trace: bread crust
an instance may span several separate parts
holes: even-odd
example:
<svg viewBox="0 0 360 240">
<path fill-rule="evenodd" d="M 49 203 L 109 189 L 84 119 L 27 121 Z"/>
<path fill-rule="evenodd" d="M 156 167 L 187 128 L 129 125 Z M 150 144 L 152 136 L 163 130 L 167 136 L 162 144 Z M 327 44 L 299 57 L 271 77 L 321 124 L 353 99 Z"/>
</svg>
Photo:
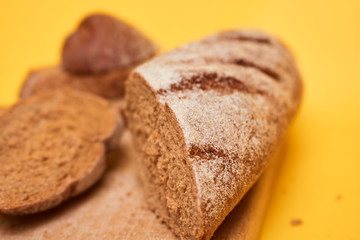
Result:
<svg viewBox="0 0 360 240">
<path fill-rule="evenodd" d="M 116 109 L 107 101 L 95 96 L 69 89 L 61 89 L 40 94 L 28 99 L 22 100 L 7 111 L 0 119 L 0 128 L 3 133 L 0 137 L 1 147 L 0 152 L 1 172 L 0 213 L 15 215 L 28 214 L 43 211 L 58 205 L 69 198 L 79 194 L 87 189 L 100 179 L 106 167 L 105 153 L 115 146 L 122 128 L 121 119 Z"/>
<path fill-rule="evenodd" d="M 292 55 L 280 42 L 270 35 L 255 31 L 245 31 L 229 31 L 213 35 L 197 42 L 191 43 L 157 57 L 137 68 L 129 78 L 129 87 L 134 79 L 142 78 L 156 95 L 160 106 L 166 106 L 173 112 L 180 130 L 178 134 L 183 136 L 187 151 L 186 153 L 196 179 L 199 201 L 204 229 L 202 237 L 193 236 L 193 239 L 209 239 L 227 215 L 262 174 L 298 108 L 300 103 L 302 84 Z M 128 122 L 131 130 L 140 126 L 132 126 L 133 109 L 129 109 Z M 179 238 L 185 238 L 185 231 Z M 137 131 L 132 132 L 137 138 Z"/>
</svg>

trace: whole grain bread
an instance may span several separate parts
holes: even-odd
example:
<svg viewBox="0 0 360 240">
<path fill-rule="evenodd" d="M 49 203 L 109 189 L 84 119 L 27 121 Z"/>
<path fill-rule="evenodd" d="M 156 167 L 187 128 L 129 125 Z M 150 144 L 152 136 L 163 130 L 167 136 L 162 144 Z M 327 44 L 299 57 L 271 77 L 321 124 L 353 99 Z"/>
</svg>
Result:
<svg viewBox="0 0 360 240">
<path fill-rule="evenodd" d="M 110 71 L 116 69 L 124 69 L 138 64 L 152 57 L 158 48 L 148 39 L 142 34 L 132 27 L 125 23 L 115 18 L 102 14 L 95 14 L 87 17 L 81 22 L 77 30 L 67 38 L 64 45 L 62 55 L 62 61 L 64 69 L 70 72 L 83 73 L 96 73 Z"/>
<path fill-rule="evenodd" d="M 63 65 L 31 71 L 27 77 L 22 87 L 20 94 L 21 98 L 26 98 L 43 91 L 60 88 L 65 86 L 73 88 L 77 90 L 88 92 L 110 99 L 122 98 L 124 94 L 124 82 L 131 70 L 137 65 L 147 60 L 156 54 L 157 49 L 156 45 L 135 29 L 128 25 L 112 17 L 101 14 L 95 14 L 87 17 L 81 22 L 78 29 L 66 39 L 63 49 Z"/>
<path fill-rule="evenodd" d="M 128 125 L 135 138 L 136 145 L 142 153 L 139 172 L 146 192 L 146 198 L 154 212 L 182 239 L 209 239 L 227 215 L 262 174 L 299 106 L 302 88 L 301 81 L 292 56 L 288 50 L 275 38 L 260 32 L 247 30 L 223 32 L 184 46 L 159 56 L 140 66 L 130 76 L 126 86 L 127 114 Z"/>
<path fill-rule="evenodd" d="M 1 116 L 0 121 L 0 213 L 9 214 L 26 214 L 39 212 L 54 207 L 69 198 L 79 194 L 87 189 L 97 181 L 102 175 L 106 166 L 104 158 L 106 151 L 116 146 L 121 129 L 121 121 L 116 109 L 107 101 L 96 96 L 68 89 L 49 91 L 21 101 L 10 108 Z"/>
</svg>

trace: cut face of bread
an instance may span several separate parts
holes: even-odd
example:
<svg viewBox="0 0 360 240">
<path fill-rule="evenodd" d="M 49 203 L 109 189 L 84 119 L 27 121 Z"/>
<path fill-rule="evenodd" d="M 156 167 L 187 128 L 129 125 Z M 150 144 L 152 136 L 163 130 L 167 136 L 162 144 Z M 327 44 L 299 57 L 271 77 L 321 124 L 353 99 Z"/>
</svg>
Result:
<svg viewBox="0 0 360 240">
<path fill-rule="evenodd" d="M 82 93 L 73 90 L 65 89 L 40 94 L 34 97 L 21 101 L 6 111 L 0 118 L 0 213 L 11 214 L 28 214 L 42 211 L 58 205 L 63 201 L 84 191 L 96 182 L 101 176 L 105 169 L 104 155 L 107 150 L 115 145 L 120 129 L 120 118 L 115 109 L 106 101 L 93 95 Z"/>
<path fill-rule="evenodd" d="M 131 69 L 126 69 L 118 70 L 97 74 L 74 74 L 66 71 L 61 67 L 56 66 L 33 71 L 31 72 L 27 78 L 23 86 L 20 94 L 21 98 L 27 98 L 44 91 L 47 91 L 64 87 L 69 87 L 80 91 L 92 93 L 109 99 L 123 97 L 124 93 L 124 82 L 128 75 Z"/>
<path fill-rule="evenodd" d="M 101 14 L 95 14 L 87 17 L 81 22 L 77 30 L 66 39 L 63 49 L 63 65 L 64 69 L 70 72 L 83 73 L 96 73 L 110 71 L 116 69 L 124 69 L 138 64 L 154 56 L 157 48 L 152 42 L 134 28 L 115 18 Z"/>
<path fill-rule="evenodd" d="M 262 33 L 253 31 L 233 31 L 218 34 L 184 46 L 155 58 L 136 69 L 131 75 L 126 87 L 127 112 L 128 124 L 135 138 L 136 144 L 142 153 L 139 166 L 148 202 L 157 215 L 182 239 L 209 239 L 223 220 L 260 176 L 299 106 L 301 91 L 301 82 L 291 54 L 274 38 Z"/>
</svg>

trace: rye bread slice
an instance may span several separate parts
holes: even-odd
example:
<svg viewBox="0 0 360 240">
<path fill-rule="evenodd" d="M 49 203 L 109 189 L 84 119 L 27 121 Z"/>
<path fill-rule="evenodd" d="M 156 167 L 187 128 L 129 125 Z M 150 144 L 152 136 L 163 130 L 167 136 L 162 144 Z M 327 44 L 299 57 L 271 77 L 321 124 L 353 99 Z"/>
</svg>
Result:
<svg viewBox="0 0 360 240">
<path fill-rule="evenodd" d="M 55 66 L 32 71 L 31 71 L 21 89 L 20 96 L 22 98 L 28 98 L 41 92 L 64 87 L 69 87 L 80 91 L 92 93 L 108 99 L 122 98 L 124 94 L 124 83 L 129 74 L 132 69 L 123 69 L 111 71 L 105 73 L 93 74 L 76 74 L 65 71 L 61 66 Z"/>
<path fill-rule="evenodd" d="M 93 95 L 66 89 L 43 93 L 28 99 L 21 101 L 7 110 L 0 118 L 0 213 L 11 214 L 27 214 L 39 212 L 54 207 L 67 199 L 84 191 L 96 182 L 102 175 L 106 166 L 104 158 L 106 151 L 115 146 L 120 131 L 121 121 L 116 109 L 107 101 Z"/>
<path fill-rule="evenodd" d="M 85 18 L 80 24 L 77 30 L 67 38 L 64 45 L 62 55 L 62 62 L 64 69 L 70 72 L 81 73 L 94 73 L 105 72 L 117 69 L 124 69 L 138 64 L 154 56 L 158 48 L 147 38 L 137 30 L 131 26 L 113 17 L 102 14 L 94 14 Z"/>
<path fill-rule="evenodd" d="M 280 41 L 269 35 L 255 31 L 229 31 L 213 35 L 199 41 L 188 44 L 156 57 L 134 70 L 128 79 L 125 96 L 127 103 L 127 123 L 142 154 L 138 166 L 148 202 L 159 218 L 167 224 L 180 239 L 209 240 L 216 229 L 228 214 L 257 180 L 268 165 L 269 161 L 298 109 L 301 97 L 302 85 L 295 62 L 291 54 Z"/>
</svg>

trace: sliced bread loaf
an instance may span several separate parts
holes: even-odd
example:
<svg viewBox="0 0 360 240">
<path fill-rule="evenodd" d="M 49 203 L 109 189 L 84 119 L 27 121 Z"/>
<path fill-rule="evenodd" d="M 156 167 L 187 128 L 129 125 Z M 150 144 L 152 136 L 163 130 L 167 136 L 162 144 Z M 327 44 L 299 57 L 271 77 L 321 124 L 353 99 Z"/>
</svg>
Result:
<svg viewBox="0 0 360 240">
<path fill-rule="evenodd" d="M 132 73 L 126 86 L 127 114 L 127 123 L 135 138 L 136 145 L 142 153 L 140 168 L 140 173 L 146 193 L 146 198 L 157 215 L 182 239 L 209 239 L 225 217 L 234 207 L 257 180 L 264 170 L 298 108 L 302 89 L 300 78 L 293 59 L 288 50 L 276 39 L 260 32 L 252 31 L 230 31 L 214 35 L 197 42 L 191 43 L 157 57 L 139 67 Z"/>
<path fill-rule="evenodd" d="M 65 200 L 82 192 L 95 183 L 102 175 L 105 169 L 105 163 L 104 156 L 107 150 L 117 145 L 117 138 L 121 129 L 121 124 L 119 116 L 115 108 L 107 101 L 92 95 L 68 89 L 50 91 L 19 102 L 4 113 L 0 119 L 0 213 L 11 214 L 26 214 L 38 212 L 54 207 Z"/>
</svg>

